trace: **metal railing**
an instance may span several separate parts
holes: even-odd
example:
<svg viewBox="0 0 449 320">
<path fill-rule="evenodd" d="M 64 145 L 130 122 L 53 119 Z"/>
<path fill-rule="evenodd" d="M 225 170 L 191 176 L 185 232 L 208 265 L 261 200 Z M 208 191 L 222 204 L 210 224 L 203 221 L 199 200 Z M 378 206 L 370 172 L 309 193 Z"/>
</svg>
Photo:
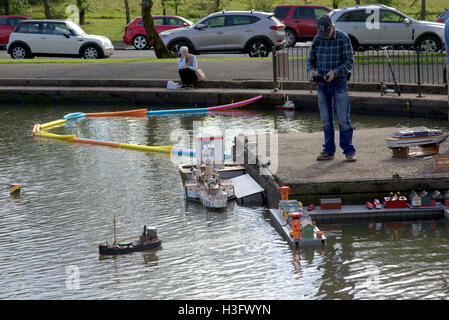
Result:
<svg viewBox="0 0 449 320">
<path fill-rule="evenodd" d="M 363 50 L 354 51 L 354 65 L 350 82 L 357 83 L 392 83 L 393 76 L 388 65 L 388 59 L 390 61 L 397 83 L 402 84 L 445 84 L 445 73 L 446 51 L 441 51 L 433 53 L 419 52 L 414 47 L 400 48 L 394 50 L 390 47 L 370 47 L 362 51 Z M 307 67 L 307 63 L 310 47 L 304 46 L 295 46 L 277 51 L 273 51 L 273 81 L 308 81 Z"/>
</svg>

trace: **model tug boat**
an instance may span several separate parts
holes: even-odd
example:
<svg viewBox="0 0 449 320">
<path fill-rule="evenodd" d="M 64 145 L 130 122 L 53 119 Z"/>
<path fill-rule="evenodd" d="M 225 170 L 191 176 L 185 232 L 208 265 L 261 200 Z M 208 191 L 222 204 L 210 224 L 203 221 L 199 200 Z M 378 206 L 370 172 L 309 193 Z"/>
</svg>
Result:
<svg viewBox="0 0 449 320">
<path fill-rule="evenodd" d="M 135 237 L 129 238 L 118 241 L 116 241 L 116 236 L 115 227 L 116 221 L 114 215 L 114 241 L 112 245 L 106 244 L 99 244 L 99 255 L 111 255 L 124 254 L 133 252 L 149 250 L 160 246 L 162 242 L 157 235 L 157 229 L 153 227 L 147 227 L 145 224 L 143 231 L 138 240 L 130 241 L 129 240 L 137 238 Z"/>
<path fill-rule="evenodd" d="M 225 208 L 229 199 L 235 197 L 234 188 L 230 180 L 223 180 L 219 178 L 219 170 L 224 168 L 223 137 L 199 136 L 195 138 L 196 159 L 198 164 L 191 166 L 192 179 L 185 182 L 185 193 L 187 199 L 201 202 L 203 206 L 210 208 L 219 209 Z"/>
</svg>

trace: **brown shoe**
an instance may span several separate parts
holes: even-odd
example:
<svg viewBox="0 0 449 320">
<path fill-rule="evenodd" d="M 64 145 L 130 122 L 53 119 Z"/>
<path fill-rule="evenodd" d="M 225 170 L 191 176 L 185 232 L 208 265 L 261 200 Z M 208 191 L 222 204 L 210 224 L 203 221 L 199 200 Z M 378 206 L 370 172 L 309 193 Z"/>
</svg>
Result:
<svg viewBox="0 0 449 320">
<path fill-rule="evenodd" d="M 319 156 L 315 159 L 318 161 L 329 160 L 331 160 L 335 157 L 333 155 L 329 155 L 329 154 L 325 152 L 321 152 Z"/>
<path fill-rule="evenodd" d="M 356 162 L 357 160 L 356 156 L 354 155 L 356 154 L 347 154 L 346 157 L 345 161 L 348 162 Z"/>
</svg>

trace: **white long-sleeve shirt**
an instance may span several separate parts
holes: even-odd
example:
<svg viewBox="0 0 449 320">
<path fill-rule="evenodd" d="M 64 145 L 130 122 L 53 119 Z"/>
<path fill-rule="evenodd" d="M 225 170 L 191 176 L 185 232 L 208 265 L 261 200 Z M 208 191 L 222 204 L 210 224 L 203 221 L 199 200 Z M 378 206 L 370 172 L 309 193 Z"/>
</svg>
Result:
<svg viewBox="0 0 449 320">
<path fill-rule="evenodd" d="M 178 69 L 185 69 L 183 68 L 187 65 L 187 67 L 195 71 L 198 69 L 197 61 L 196 56 L 192 55 L 189 56 L 193 58 L 193 60 L 190 66 L 186 64 L 186 59 L 183 57 L 179 58 L 178 61 Z"/>
</svg>

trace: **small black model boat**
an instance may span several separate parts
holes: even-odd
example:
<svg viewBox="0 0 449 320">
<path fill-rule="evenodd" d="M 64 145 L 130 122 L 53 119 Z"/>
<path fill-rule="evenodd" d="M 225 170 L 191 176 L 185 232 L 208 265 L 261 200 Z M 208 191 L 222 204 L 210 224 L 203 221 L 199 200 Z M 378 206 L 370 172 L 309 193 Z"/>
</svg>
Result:
<svg viewBox="0 0 449 320">
<path fill-rule="evenodd" d="M 114 218 L 114 241 L 112 245 L 106 244 L 99 244 L 99 255 L 110 255 L 125 254 L 139 251 L 143 251 L 155 248 L 161 246 L 162 240 L 158 238 L 157 233 L 157 229 L 152 227 L 147 227 L 145 224 L 143 231 L 138 240 L 135 240 L 131 242 L 126 242 L 129 238 L 117 242 L 115 232 L 115 215 Z"/>
</svg>

